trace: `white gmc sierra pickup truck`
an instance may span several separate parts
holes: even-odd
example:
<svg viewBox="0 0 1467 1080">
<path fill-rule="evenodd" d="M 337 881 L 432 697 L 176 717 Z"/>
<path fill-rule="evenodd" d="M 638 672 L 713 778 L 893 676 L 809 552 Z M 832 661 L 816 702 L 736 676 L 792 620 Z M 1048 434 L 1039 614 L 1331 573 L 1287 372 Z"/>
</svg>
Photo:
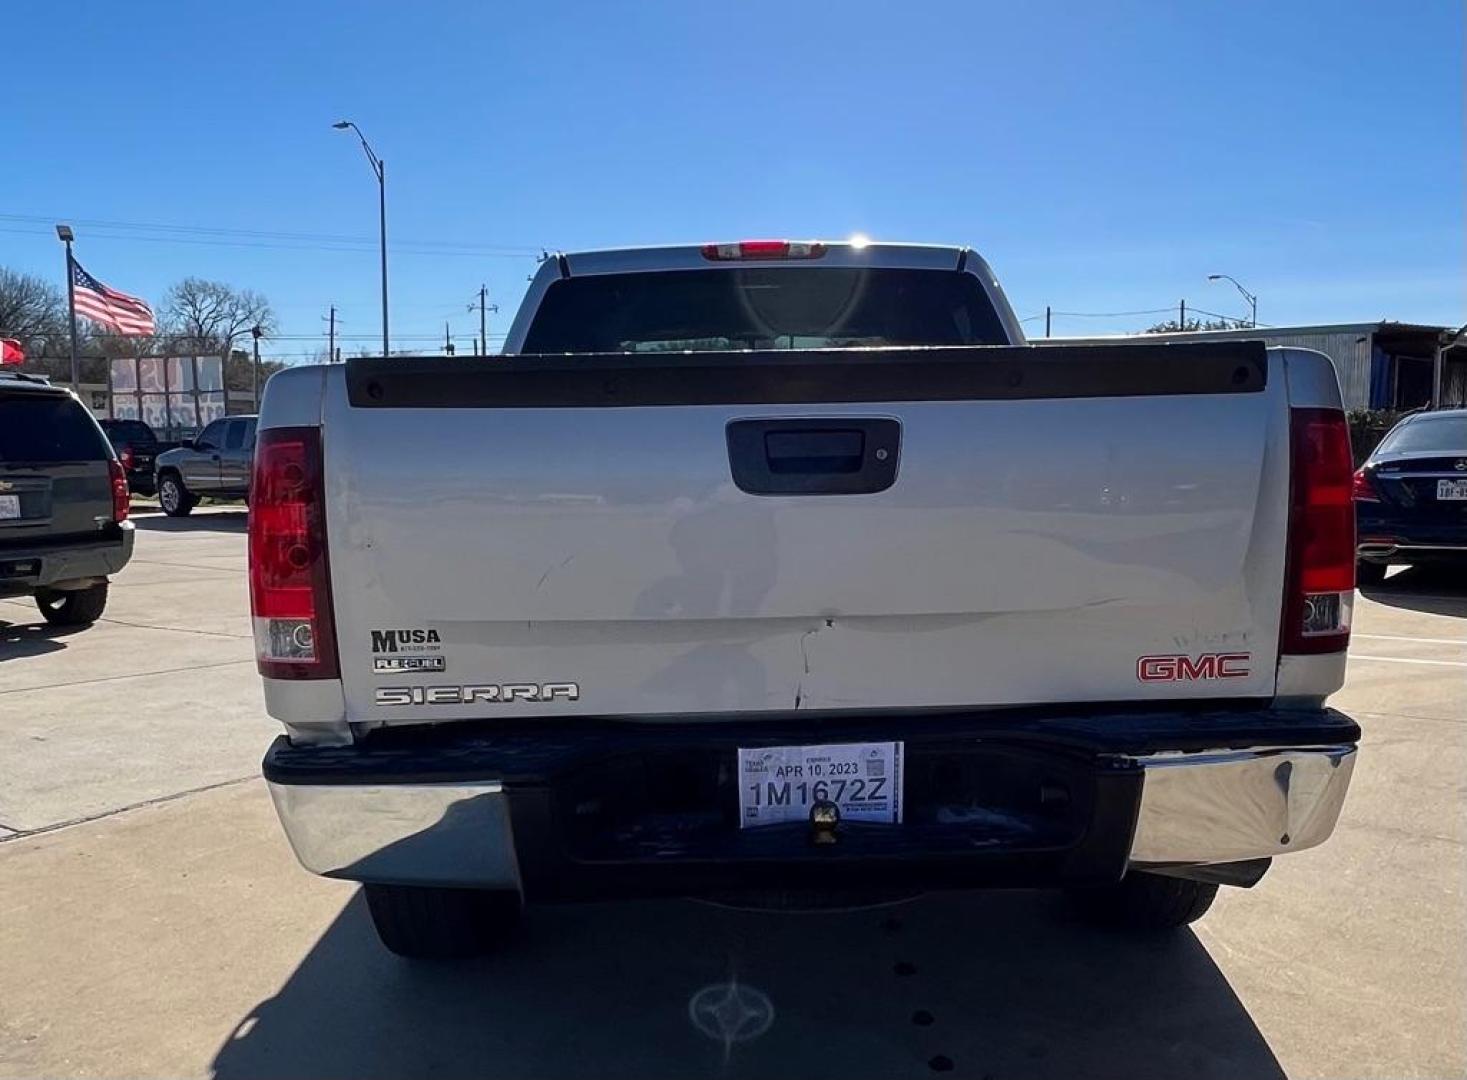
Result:
<svg viewBox="0 0 1467 1080">
<path fill-rule="evenodd" d="M 488 948 L 528 902 L 624 896 L 887 897 L 940 888 L 1065 887 L 1090 914 L 1130 926 L 1177 927 L 1200 916 L 1221 884 L 1252 886 L 1275 856 L 1319 845 L 1333 829 L 1351 776 L 1359 727 L 1323 703 L 1342 684 L 1354 582 L 1351 457 L 1335 374 L 1324 355 L 1248 342 L 1030 348 L 988 266 L 967 248 L 763 242 L 566 254 L 545 260 L 514 322 L 503 358 L 375 358 L 285 371 L 269 381 L 260 417 L 250 520 L 250 599 L 268 709 L 287 729 L 266 754 L 263 772 L 294 851 L 310 871 L 361 882 L 383 943 L 404 956 L 443 956 Z"/>
</svg>

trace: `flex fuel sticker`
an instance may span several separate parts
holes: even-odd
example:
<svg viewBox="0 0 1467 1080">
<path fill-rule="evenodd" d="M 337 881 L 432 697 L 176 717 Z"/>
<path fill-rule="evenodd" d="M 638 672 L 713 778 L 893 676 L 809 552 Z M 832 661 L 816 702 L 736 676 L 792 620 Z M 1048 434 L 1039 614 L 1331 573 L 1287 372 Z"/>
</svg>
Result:
<svg viewBox="0 0 1467 1080">
<path fill-rule="evenodd" d="M 432 671 L 437 672 L 446 671 L 446 660 L 441 654 L 431 656 L 378 656 L 373 659 L 373 673 L 399 673 Z"/>
</svg>

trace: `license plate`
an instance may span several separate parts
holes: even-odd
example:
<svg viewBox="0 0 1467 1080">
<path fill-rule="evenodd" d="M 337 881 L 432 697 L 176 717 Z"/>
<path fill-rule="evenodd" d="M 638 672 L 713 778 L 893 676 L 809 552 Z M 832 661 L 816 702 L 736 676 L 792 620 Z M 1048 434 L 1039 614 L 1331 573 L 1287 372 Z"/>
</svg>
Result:
<svg viewBox="0 0 1467 1080">
<path fill-rule="evenodd" d="M 808 822 L 812 805 L 825 800 L 836 805 L 843 821 L 894 824 L 902 822 L 903 743 L 899 742 L 770 747 L 738 750 L 740 825 L 745 828 L 792 822 Z"/>
<path fill-rule="evenodd" d="M 1436 499 L 1443 501 L 1467 501 L 1467 479 L 1438 479 Z"/>
<path fill-rule="evenodd" d="M 19 497 L 18 495 L 0 495 L 0 520 L 11 519 L 18 519 L 21 515 Z"/>
</svg>

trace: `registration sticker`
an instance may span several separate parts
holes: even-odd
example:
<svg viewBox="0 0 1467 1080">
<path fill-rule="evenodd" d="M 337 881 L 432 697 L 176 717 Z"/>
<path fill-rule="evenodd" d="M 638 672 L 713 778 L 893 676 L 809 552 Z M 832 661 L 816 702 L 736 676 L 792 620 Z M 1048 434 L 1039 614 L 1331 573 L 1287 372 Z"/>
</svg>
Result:
<svg viewBox="0 0 1467 1080">
<path fill-rule="evenodd" d="M 902 821 L 903 742 L 885 742 L 799 746 L 766 747 L 738 750 L 740 825 L 744 828 L 809 820 L 811 807 L 822 800 L 836 804 L 844 821 L 896 824 Z"/>
</svg>

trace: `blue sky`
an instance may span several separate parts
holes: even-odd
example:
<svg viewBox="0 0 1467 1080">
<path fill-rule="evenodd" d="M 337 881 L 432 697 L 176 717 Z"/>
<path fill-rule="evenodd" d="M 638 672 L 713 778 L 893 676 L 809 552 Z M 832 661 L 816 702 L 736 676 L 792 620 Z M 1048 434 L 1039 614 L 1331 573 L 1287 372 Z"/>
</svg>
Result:
<svg viewBox="0 0 1467 1080">
<path fill-rule="evenodd" d="M 79 3 L 18 5 L 6 18 L 5 107 L 0 116 L 0 264 L 64 280 L 51 220 L 77 221 L 79 258 L 107 283 L 158 301 L 170 282 L 192 273 L 264 291 L 282 316 L 282 337 L 265 351 L 296 360 L 323 346 L 327 305 L 339 305 L 344 332 L 368 344 L 378 332 L 375 182 L 354 138 L 329 127 L 341 116 L 357 121 L 387 163 L 394 347 L 437 347 L 447 318 L 462 349 L 478 326 L 466 309 L 482 282 L 502 308 L 490 331 L 503 331 L 539 250 L 771 236 L 844 237 L 971 243 L 992 262 L 1020 313 L 1133 311 L 1177 303 L 1235 315 L 1246 307 L 1230 286 L 1205 282 L 1208 272 L 1230 272 L 1258 293 L 1264 323 L 1394 319 L 1457 324 L 1467 319 L 1464 265 L 1463 26 L 1460 0 L 1290 3 L 988 3 L 758 2 L 634 4 L 409 2 Z M 1055 333 L 1122 332 L 1163 316 L 1056 317 Z"/>
</svg>

